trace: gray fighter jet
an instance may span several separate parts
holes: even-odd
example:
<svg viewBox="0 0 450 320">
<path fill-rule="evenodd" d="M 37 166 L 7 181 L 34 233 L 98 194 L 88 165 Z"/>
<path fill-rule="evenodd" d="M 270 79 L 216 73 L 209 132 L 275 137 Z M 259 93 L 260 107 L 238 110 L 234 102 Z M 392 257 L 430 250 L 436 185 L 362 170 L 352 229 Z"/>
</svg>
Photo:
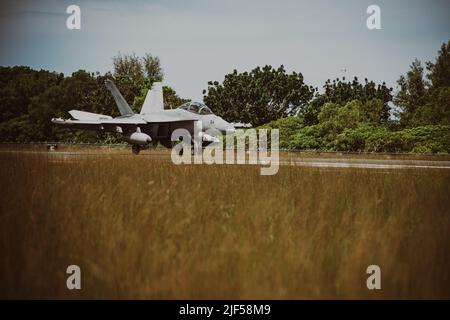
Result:
<svg viewBox="0 0 450 320">
<path fill-rule="evenodd" d="M 201 121 L 201 138 L 204 145 L 218 141 L 215 137 L 204 133 L 209 129 L 214 129 L 223 133 L 234 132 L 235 128 L 233 124 L 229 123 L 220 117 L 213 114 L 211 110 L 204 104 L 196 102 L 189 102 L 175 109 L 164 110 L 162 85 L 159 81 L 153 84 L 152 89 L 148 91 L 141 110 L 139 114 L 135 114 L 112 81 L 108 80 L 104 83 L 113 96 L 121 115 L 115 118 L 105 115 L 76 110 L 68 111 L 73 119 L 52 118 L 51 122 L 71 129 L 92 130 L 100 132 L 110 132 L 119 134 L 132 145 L 133 154 L 138 154 L 140 150 L 152 146 L 156 146 L 158 142 L 168 148 L 172 147 L 171 135 L 174 130 L 181 128 L 188 130 L 191 136 L 194 137 L 194 129 Z"/>
</svg>

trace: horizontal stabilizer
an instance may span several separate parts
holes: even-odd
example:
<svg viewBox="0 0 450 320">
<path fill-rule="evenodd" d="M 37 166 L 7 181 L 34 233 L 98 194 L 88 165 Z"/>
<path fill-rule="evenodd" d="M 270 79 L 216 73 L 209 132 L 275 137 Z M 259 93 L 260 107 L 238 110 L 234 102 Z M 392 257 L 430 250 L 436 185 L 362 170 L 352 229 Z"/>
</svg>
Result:
<svg viewBox="0 0 450 320">
<path fill-rule="evenodd" d="M 68 112 L 74 119 L 79 120 L 101 120 L 112 119 L 112 117 L 110 116 L 88 112 L 77 110 L 72 110 Z"/>
</svg>

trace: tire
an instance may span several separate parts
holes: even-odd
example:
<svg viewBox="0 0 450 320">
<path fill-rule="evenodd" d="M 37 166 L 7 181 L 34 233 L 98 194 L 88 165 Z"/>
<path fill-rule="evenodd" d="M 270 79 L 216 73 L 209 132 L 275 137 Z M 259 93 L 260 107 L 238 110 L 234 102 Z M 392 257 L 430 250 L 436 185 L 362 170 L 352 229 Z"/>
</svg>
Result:
<svg viewBox="0 0 450 320">
<path fill-rule="evenodd" d="M 140 151 L 140 147 L 137 145 L 133 145 L 132 148 L 132 153 L 136 155 L 138 155 Z"/>
</svg>

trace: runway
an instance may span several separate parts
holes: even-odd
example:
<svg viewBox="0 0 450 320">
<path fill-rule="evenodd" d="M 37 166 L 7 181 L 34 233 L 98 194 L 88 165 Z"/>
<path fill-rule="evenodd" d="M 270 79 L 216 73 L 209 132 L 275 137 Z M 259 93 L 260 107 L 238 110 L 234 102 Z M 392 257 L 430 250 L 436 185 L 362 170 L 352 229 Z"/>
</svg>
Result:
<svg viewBox="0 0 450 320">
<path fill-rule="evenodd" d="M 373 159 L 342 157 L 303 157 L 300 155 L 280 155 L 278 161 L 274 160 L 273 164 L 277 163 L 281 166 L 296 166 L 326 168 L 350 168 L 373 169 L 437 169 L 446 170 L 450 169 L 450 161 L 444 160 L 422 160 L 378 159 Z M 35 155 L 46 155 L 51 162 L 61 162 L 70 163 L 77 162 L 82 159 L 91 159 L 97 157 L 127 157 L 131 160 L 136 157 L 144 157 L 150 160 L 172 162 L 169 151 L 152 151 L 144 152 L 137 156 L 131 154 L 126 150 L 104 151 L 100 150 L 84 151 L 80 152 L 74 151 L 58 151 L 26 150 L 0 150 L 0 154 Z M 261 162 L 256 165 L 266 165 Z"/>
<path fill-rule="evenodd" d="M 337 158 L 306 158 L 302 159 L 292 159 L 289 161 L 280 160 L 280 164 L 283 165 L 308 166 L 313 167 L 336 168 L 354 168 L 377 169 L 446 169 L 450 169 L 450 161 L 440 161 L 418 160 L 396 160 L 374 159 L 355 159 L 343 158 L 345 159 Z"/>
</svg>

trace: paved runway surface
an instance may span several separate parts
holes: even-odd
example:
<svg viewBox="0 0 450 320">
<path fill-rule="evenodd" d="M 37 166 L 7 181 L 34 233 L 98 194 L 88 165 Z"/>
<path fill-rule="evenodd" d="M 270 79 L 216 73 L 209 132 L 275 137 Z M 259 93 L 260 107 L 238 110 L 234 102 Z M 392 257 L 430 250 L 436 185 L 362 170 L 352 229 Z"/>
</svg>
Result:
<svg viewBox="0 0 450 320">
<path fill-rule="evenodd" d="M 304 158 L 302 159 L 292 159 L 288 164 L 300 166 L 326 167 L 343 168 L 358 168 L 383 169 L 425 168 L 450 169 L 450 161 L 439 161 L 417 160 L 396 160 L 374 159 L 359 159 L 337 158 Z M 284 164 L 282 159 L 279 163 Z"/>
<path fill-rule="evenodd" d="M 313 158 L 309 157 L 293 156 L 289 157 L 283 156 L 278 161 L 279 165 L 304 166 L 330 168 L 354 168 L 377 169 L 450 169 L 450 161 L 420 160 L 408 160 L 378 159 L 347 158 L 343 157 L 337 158 L 325 157 L 321 158 L 317 157 Z M 86 152 L 58 151 L 41 151 L 19 150 L 0 150 L 0 154 L 39 154 L 46 155 L 52 160 L 56 162 L 74 162 L 84 158 L 108 156 L 123 156 L 132 158 L 137 156 L 131 155 L 128 151 L 104 152 L 98 150 Z M 149 152 L 140 154 L 138 157 L 146 157 L 150 160 L 168 161 L 172 161 L 168 152 Z"/>
</svg>

